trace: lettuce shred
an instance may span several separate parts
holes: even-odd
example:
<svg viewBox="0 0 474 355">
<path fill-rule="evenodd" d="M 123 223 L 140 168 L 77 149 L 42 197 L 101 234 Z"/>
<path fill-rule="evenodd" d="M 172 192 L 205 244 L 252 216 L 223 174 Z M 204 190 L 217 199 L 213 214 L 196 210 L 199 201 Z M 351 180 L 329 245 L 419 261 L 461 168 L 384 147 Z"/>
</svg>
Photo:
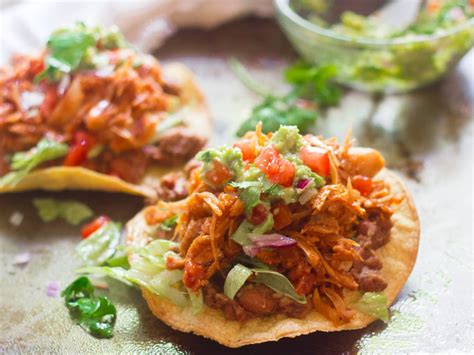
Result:
<svg viewBox="0 0 474 355">
<path fill-rule="evenodd" d="M 382 320 L 387 323 L 389 319 L 389 314 L 387 297 L 382 293 L 366 292 L 357 302 L 353 304 L 353 307 L 362 313 L 369 315 Z"/>
<path fill-rule="evenodd" d="M 237 293 L 247 280 L 252 276 L 251 281 L 255 283 L 262 283 L 276 292 L 292 299 L 299 303 L 306 304 L 306 297 L 298 294 L 289 280 L 282 274 L 272 270 L 264 269 L 249 268 L 240 264 L 236 264 L 227 275 L 224 286 L 224 294 L 231 299 L 233 299 Z"/>
<path fill-rule="evenodd" d="M 61 218 L 73 225 L 77 225 L 87 219 L 93 216 L 93 211 L 86 205 L 78 201 L 72 200 L 59 200 L 47 198 L 35 198 L 33 203 L 37 210 L 39 215 L 43 222 L 49 222 Z"/>
<path fill-rule="evenodd" d="M 18 152 L 12 155 L 10 167 L 11 171 L 2 177 L 0 179 L 0 186 L 11 185 L 15 185 L 28 175 L 28 173 L 41 164 L 61 157 L 66 155 L 69 149 L 67 144 L 60 143 L 56 141 L 44 138 L 33 148 L 25 152 Z"/>
</svg>

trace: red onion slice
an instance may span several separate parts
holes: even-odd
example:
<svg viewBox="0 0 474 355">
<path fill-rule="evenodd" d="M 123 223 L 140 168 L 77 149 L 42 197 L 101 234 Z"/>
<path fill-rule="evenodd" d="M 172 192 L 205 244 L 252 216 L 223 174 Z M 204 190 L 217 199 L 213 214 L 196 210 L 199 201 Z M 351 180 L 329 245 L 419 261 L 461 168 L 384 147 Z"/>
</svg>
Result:
<svg viewBox="0 0 474 355">
<path fill-rule="evenodd" d="M 311 179 L 302 179 L 297 182 L 296 188 L 300 189 L 304 189 L 311 183 Z"/>
<path fill-rule="evenodd" d="M 279 248 L 292 246 L 296 244 L 295 240 L 289 237 L 279 234 L 268 234 L 264 235 L 254 234 L 247 235 L 252 242 L 252 244 L 243 247 L 243 250 L 246 255 L 253 257 L 263 248 Z"/>
</svg>

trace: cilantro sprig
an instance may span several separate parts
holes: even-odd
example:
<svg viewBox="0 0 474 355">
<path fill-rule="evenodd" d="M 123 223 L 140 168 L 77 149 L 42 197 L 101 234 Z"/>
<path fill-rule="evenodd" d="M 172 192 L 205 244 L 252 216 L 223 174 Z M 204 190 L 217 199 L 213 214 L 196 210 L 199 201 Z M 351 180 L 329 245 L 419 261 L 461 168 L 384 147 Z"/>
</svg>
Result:
<svg viewBox="0 0 474 355">
<path fill-rule="evenodd" d="M 81 22 L 77 22 L 74 27 L 60 29 L 52 33 L 49 38 L 47 43 L 48 53 L 45 59 L 45 69 L 36 76 L 35 80 L 40 81 L 44 79 L 51 81 L 59 81 L 63 76 L 72 72 L 82 67 L 95 67 L 99 61 L 99 53 L 101 48 L 110 49 L 127 47 L 128 44 L 121 33 L 114 27 L 106 29 L 98 26 L 94 27 L 89 27 Z"/>
<path fill-rule="evenodd" d="M 256 83 L 244 66 L 234 58 L 229 61 L 229 66 L 246 87 L 263 98 L 262 102 L 253 108 L 248 118 L 242 123 L 237 132 L 237 136 L 242 136 L 248 131 L 253 130 L 258 123 L 262 121 L 262 129 L 265 133 L 276 130 L 282 125 L 293 125 L 298 127 L 301 132 L 306 132 L 311 125 L 315 123 L 317 116 L 317 107 L 325 107 L 335 105 L 340 101 L 340 89 L 329 81 L 336 75 L 337 67 L 330 65 L 317 67 L 301 62 L 296 63 L 285 71 L 285 79 L 293 88 L 285 95 L 278 95 Z"/>
<path fill-rule="evenodd" d="M 94 288 L 90 281 L 87 277 L 81 276 L 69 285 L 60 295 L 65 298 L 65 303 L 70 313 L 72 319 L 85 330 L 95 337 L 102 338 L 109 338 L 113 336 L 113 328 L 116 318 L 116 308 L 112 302 L 105 296 L 96 297 L 94 294 Z"/>
</svg>

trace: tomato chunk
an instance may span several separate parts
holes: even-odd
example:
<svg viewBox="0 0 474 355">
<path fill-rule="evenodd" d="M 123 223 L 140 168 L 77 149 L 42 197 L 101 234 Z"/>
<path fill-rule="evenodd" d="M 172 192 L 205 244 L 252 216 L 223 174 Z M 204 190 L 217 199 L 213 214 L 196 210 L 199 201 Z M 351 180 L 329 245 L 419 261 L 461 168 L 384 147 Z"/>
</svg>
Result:
<svg viewBox="0 0 474 355">
<path fill-rule="evenodd" d="M 70 149 L 64 161 L 64 165 L 67 166 L 77 166 L 84 162 L 87 158 L 87 149 L 85 146 L 77 145 L 73 145 Z"/>
<path fill-rule="evenodd" d="M 245 161 L 253 162 L 255 158 L 256 143 L 255 140 L 251 139 L 245 139 L 245 138 L 236 142 L 233 146 L 238 148 L 241 150 L 243 159 Z"/>
<path fill-rule="evenodd" d="M 353 177 L 352 176 L 351 181 L 352 187 L 359 191 L 363 196 L 368 196 L 373 190 L 373 183 L 371 178 L 361 175 L 357 175 Z"/>
<path fill-rule="evenodd" d="M 303 147 L 300 152 L 300 157 L 304 164 L 308 166 L 312 171 L 324 177 L 328 177 L 330 174 L 330 167 L 329 156 L 328 152 L 324 149 L 317 147 Z"/>
<path fill-rule="evenodd" d="M 77 166 L 82 164 L 87 158 L 88 151 L 96 144 L 96 140 L 94 137 L 83 131 L 79 131 L 75 133 L 74 139 L 74 143 L 71 147 L 65 159 L 64 164 L 66 166 Z"/>
<path fill-rule="evenodd" d="M 111 220 L 108 216 L 102 215 L 83 227 L 81 231 L 81 235 L 83 239 L 87 238 L 101 227 L 107 223 L 111 221 Z"/>
<path fill-rule="evenodd" d="M 291 187 L 295 173 L 295 168 L 293 164 L 289 161 L 283 158 L 276 148 L 272 145 L 264 148 L 259 155 L 255 160 L 255 164 L 260 170 L 266 174 L 270 182 L 282 185 L 286 187 Z"/>
<path fill-rule="evenodd" d="M 232 174 L 227 167 L 216 160 L 212 160 L 212 170 L 210 170 L 205 173 L 205 177 L 208 182 L 213 186 L 219 186 L 232 178 Z"/>
</svg>

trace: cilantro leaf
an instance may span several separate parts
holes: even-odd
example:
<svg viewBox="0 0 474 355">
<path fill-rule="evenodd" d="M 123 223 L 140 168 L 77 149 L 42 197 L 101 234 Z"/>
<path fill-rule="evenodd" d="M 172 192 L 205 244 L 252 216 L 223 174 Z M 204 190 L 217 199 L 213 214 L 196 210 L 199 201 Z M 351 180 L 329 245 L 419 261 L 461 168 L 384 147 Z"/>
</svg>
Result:
<svg viewBox="0 0 474 355">
<path fill-rule="evenodd" d="M 253 181 L 244 181 L 238 182 L 234 181 L 229 184 L 231 186 L 239 189 L 239 198 L 245 205 L 245 213 L 250 214 L 253 208 L 259 204 L 262 203 L 261 198 L 262 193 L 267 194 L 274 196 L 278 195 L 283 188 L 277 184 L 273 184 L 268 181 L 264 176 L 260 176 L 257 180 Z"/>
<path fill-rule="evenodd" d="M 237 132 L 237 136 L 242 136 L 248 131 L 254 130 L 256 125 L 260 122 L 262 122 L 262 131 L 265 133 L 276 131 L 283 125 L 297 126 L 301 132 L 306 132 L 311 125 L 315 123 L 318 114 L 313 110 L 303 108 L 296 106 L 293 98 L 288 96 L 283 98 L 276 98 L 272 97 L 264 99 L 262 103 L 253 108 L 249 116 L 240 126 Z"/>
<path fill-rule="evenodd" d="M 98 63 L 97 59 L 100 55 L 98 45 L 102 48 L 110 49 L 127 47 L 128 45 L 123 36 L 115 26 L 109 29 L 105 29 L 101 27 L 88 27 L 83 23 L 79 22 L 73 27 L 60 29 L 52 33 L 49 38 L 47 43 L 48 53 L 45 60 L 45 68 L 42 72 L 38 74 L 35 80 L 39 81 L 46 78 L 50 81 L 59 81 L 64 75 L 72 72 L 79 68 L 81 65 Z"/>
<path fill-rule="evenodd" d="M 336 75 L 337 67 L 330 65 L 316 67 L 302 62 L 298 62 L 286 70 L 284 75 L 287 82 L 293 86 L 290 92 L 282 96 L 276 95 L 253 80 L 244 66 L 234 59 L 230 59 L 229 65 L 236 75 L 244 84 L 250 90 L 263 97 L 262 102 L 253 108 L 248 118 L 244 121 L 236 132 L 237 136 L 242 136 L 248 131 L 254 130 L 256 125 L 260 122 L 262 123 L 262 130 L 266 133 L 277 130 L 283 125 L 297 126 L 300 132 L 304 133 L 315 123 L 317 116 L 317 106 L 328 106 L 338 104 L 340 97 L 340 89 L 328 81 Z"/>
<path fill-rule="evenodd" d="M 176 226 L 178 218 L 178 215 L 174 215 L 170 217 L 162 222 L 158 227 L 164 231 L 170 231 Z"/>
<path fill-rule="evenodd" d="M 116 318 L 116 309 L 112 302 L 106 297 L 101 296 L 95 297 L 94 292 L 94 288 L 87 277 L 81 276 L 69 285 L 66 289 L 62 291 L 61 296 L 64 297 L 66 306 L 69 310 L 71 317 L 75 322 L 92 335 L 101 338 L 109 338 L 113 336 L 113 328 Z"/>
<path fill-rule="evenodd" d="M 45 222 L 49 222 L 58 218 L 62 218 L 72 225 L 77 225 L 83 221 L 93 216 L 93 211 L 86 205 L 80 202 L 72 200 L 67 200 L 63 201 L 47 198 L 37 198 L 33 199 L 33 203 L 36 208 L 41 219 Z"/>
<path fill-rule="evenodd" d="M 333 65 L 327 65 L 316 67 L 301 61 L 299 61 L 285 71 L 285 78 L 287 82 L 293 85 L 293 94 L 302 98 L 313 101 L 318 104 L 324 106 L 330 106 L 335 105 L 339 102 L 340 96 L 340 91 L 338 87 L 328 82 L 337 75 L 337 67 Z"/>
<path fill-rule="evenodd" d="M 67 154 L 68 150 L 68 146 L 65 144 L 57 142 L 56 141 L 44 138 L 33 148 L 26 152 L 18 152 L 13 155 L 11 161 L 11 170 L 13 170 L 0 178 L 0 186 L 5 185 L 15 185 L 25 177 L 32 170 L 44 162 L 56 159 Z"/>
</svg>

